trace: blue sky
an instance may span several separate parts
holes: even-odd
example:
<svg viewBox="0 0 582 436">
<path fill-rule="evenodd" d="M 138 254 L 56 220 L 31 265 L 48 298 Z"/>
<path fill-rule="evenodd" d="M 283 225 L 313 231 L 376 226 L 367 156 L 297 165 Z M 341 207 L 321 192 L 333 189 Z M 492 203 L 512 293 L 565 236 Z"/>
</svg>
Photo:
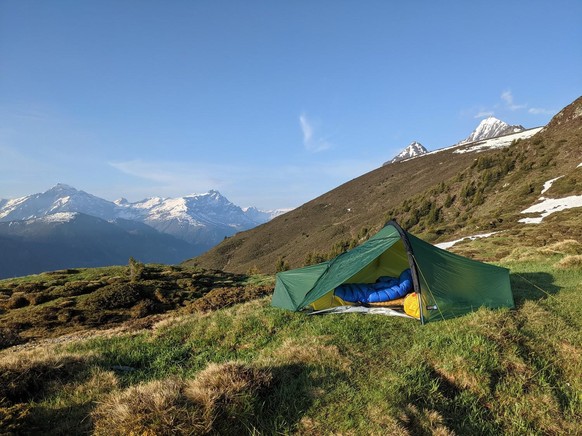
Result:
<svg viewBox="0 0 582 436">
<path fill-rule="evenodd" d="M 174 197 L 217 189 L 236 204 L 267 209 L 297 206 L 351 179 L 380 166 L 415 139 L 431 150 L 449 146 L 468 136 L 481 119 L 491 114 L 509 123 L 533 127 L 546 124 L 555 113 L 582 94 L 582 1 L 567 1 L 289 1 L 35 0 L 3 0 L 0 4 L 0 198 L 12 198 L 45 191 L 60 181 L 110 200 L 124 196 L 134 202 L 150 196 Z"/>
</svg>

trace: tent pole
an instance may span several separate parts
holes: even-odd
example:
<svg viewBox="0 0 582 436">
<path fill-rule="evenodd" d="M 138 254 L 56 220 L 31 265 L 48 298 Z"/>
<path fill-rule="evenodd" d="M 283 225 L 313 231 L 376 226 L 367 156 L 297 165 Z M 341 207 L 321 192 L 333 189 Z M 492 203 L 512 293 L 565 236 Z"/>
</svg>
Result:
<svg viewBox="0 0 582 436">
<path fill-rule="evenodd" d="M 420 283 L 417 267 L 418 265 L 415 259 L 411 244 L 408 238 L 405 230 L 401 228 L 399 224 L 395 220 L 391 220 L 385 225 L 392 225 L 398 232 L 403 242 L 408 259 L 411 271 L 413 282 L 413 286 L 419 297 L 420 319 L 422 325 L 425 325 L 424 314 L 422 308 L 421 288 Z"/>
<path fill-rule="evenodd" d="M 422 296 L 420 291 L 420 287 L 419 285 L 418 296 L 420 313 L 420 317 L 421 325 L 423 325 L 425 324 L 423 307 Z"/>
</svg>

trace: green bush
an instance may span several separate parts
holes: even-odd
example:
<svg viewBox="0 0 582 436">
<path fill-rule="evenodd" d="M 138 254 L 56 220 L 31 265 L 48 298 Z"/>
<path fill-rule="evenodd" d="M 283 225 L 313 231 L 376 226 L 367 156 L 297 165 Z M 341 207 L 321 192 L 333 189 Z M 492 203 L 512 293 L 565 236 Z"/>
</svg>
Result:
<svg viewBox="0 0 582 436">
<path fill-rule="evenodd" d="M 132 283 L 115 283 L 101 288 L 91 294 L 84 300 L 83 305 L 86 309 L 93 310 L 108 309 L 129 308 L 138 302 L 141 298 L 140 286 Z"/>
</svg>

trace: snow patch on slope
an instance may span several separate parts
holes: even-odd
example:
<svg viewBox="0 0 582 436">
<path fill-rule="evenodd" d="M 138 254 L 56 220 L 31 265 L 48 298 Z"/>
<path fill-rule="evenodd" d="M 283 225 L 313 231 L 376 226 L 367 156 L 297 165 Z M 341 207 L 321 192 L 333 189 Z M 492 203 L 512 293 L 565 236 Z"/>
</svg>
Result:
<svg viewBox="0 0 582 436">
<path fill-rule="evenodd" d="M 57 213 L 46 215 L 42 217 L 37 219 L 38 220 L 43 222 L 50 223 L 68 222 L 74 219 L 79 213 L 73 212 L 57 212 Z"/>
<path fill-rule="evenodd" d="M 481 238 L 486 238 L 491 236 L 495 234 L 500 232 L 490 232 L 492 233 L 487 233 L 469 236 L 464 237 L 456 240 L 435 244 L 436 247 L 443 249 L 447 249 L 462 241 L 466 240 L 470 240 L 472 241 Z"/>
<path fill-rule="evenodd" d="M 487 150 L 507 147 L 515 140 L 522 139 L 526 139 L 541 131 L 543 127 L 531 129 L 512 134 L 477 142 L 470 144 L 462 144 L 466 147 L 453 151 L 453 153 L 459 153 L 459 154 L 471 152 L 479 152 Z"/>
<path fill-rule="evenodd" d="M 538 200 L 541 201 L 520 212 L 523 214 L 539 214 L 539 217 L 528 217 L 519 219 L 519 222 L 527 224 L 538 224 L 542 222 L 544 218 L 554 213 L 573 208 L 582 207 L 582 195 L 575 195 L 562 198 L 547 198 L 540 196 Z M 559 176 L 544 183 L 543 188 L 540 194 L 543 194 L 549 190 L 554 182 L 564 176 Z"/>
<path fill-rule="evenodd" d="M 541 215 L 538 217 L 530 217 L 521 219 L 518 221 L 527 224 L 540 224 L 544 218 L 556 212 L 578 207 L 582 207 L 582 195 L 577 196 L 571 196 L 558 199 L 545 198 L 540 202 L 522 211 L 521 213 L 537 213 Z"/>
</svg>

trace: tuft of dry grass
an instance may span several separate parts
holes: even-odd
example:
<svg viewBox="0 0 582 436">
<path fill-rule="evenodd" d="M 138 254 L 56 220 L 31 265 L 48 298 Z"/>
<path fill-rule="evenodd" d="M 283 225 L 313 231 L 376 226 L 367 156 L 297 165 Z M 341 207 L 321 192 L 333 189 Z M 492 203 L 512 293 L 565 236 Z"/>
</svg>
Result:
<svg viewBox="0 0 582 436">
<path fill-rule="evenodd" d="M 94 423 L 94 434 L 99 435 L 117 435 L 140 434 L 147 435 L 170 434 L 200 434 L 204 428 L 202 423 L 192 412 L 192 405 L 187 402 L 182 394 L 183 382 L 176 379 L 166 379 L 133 386 L 123 391 L 111 394 L 95 408 L 91 415 Z"/>
<path fill-rule="evenodd" d="M 582 255 L 570 255 L 565 257 L 558 262 L 554 265 L 558 268 L 563 269 L 582 269 Z"/>
<path fill-rule="evenodd" d="M 405 427 L 410 429 L 411 434 L 429 434 L 437 436 L 451 436 L 456 434 L 445 426 L 443 416 L 436 411 L 429 409 L 419 408 L 413 404 L 407 404 L 400 418 Z"/>
<path fill-rule="evenodd" d="M 12 405 L 8 403 L 4 398 L 0 398 L 0 434 L 3 435 L 18 434 L 20 429 L 21 431 L 24 426 L 24 422 L 30 410 L 30 405 L 24 403 L 20 403 Z"/>
<path fill-rule="evenodd" d="M 221 364 L 211 364 L 197 375 L 195 379 L 184 381 L 173 378 L 154 381 L 130 387 L 124 391 L 112 393 L 101 402 L 91 414 L 96 435 L 157 434 L 205 434 L 210 433 L 227 434 L 244 433 L 248 428 L 243 424 L 256 420 L 255 409 L 272 383 L 273 377 L 271 371 L 266 368 L 256 368 L 237 362 L 229 362 Z"/>
<path fill-rule="evenodd" d="M 35 398 L 42 394 L 43 390 L 51 384 L 70 379 L 84 367 L 92 356 L 88 354 L 81 356 L 70 353 L 57 354 L 50 350 L 37 349 L 32 351 L 3 355 L 0 359 L 0 397 L 11 403 L 25 402 Z"/>
<path fill-rule="evenodd" d="M 566 240 L 560 241 L 543 248 L 539 249 L 539 252 L 543 254 L 568 254 L 573 255 L 582 254 L 582 243 L 576 240 L 572 239 L 568 239 Z"/>
<path fill-rule="evenodd" d="M 207 431 L 222 429 L 226 430 L 229 426 L 224 426 L 225 422 L 234 421 L 242 422 L 252 416 L 255 400 L 263 396 L 272 383 L 273 376 L 270 370 L 265 368 L 255 368 L 238 362 L 228 362 L 223 364 L 211 364 L 193 380 L 187 383 L 184 392 L 187 398 L 200 407 L 203 420 Z"/>
</svg>

